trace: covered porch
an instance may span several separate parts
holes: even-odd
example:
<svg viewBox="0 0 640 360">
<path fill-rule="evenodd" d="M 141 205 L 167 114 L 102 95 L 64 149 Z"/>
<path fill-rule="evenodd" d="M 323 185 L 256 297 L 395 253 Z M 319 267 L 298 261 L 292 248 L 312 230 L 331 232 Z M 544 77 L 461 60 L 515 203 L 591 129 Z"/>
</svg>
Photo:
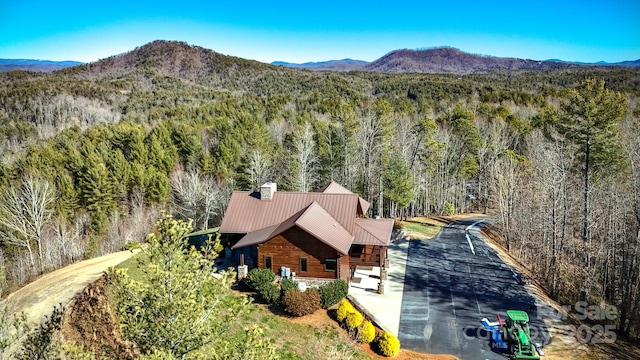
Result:
<svg viewBox="0 0 640 360">
<path fill-rule="evenodd" d="M 384 293 L 385 282 L 388 277 L 389 262 L 387 250 L 387 246 L 380 245 L 362 244 L 353 244 L 349 252 L 350 273 L 349 282 L 350 286 L 372 292 L 374 291 L 380 294 Z"/>
<path fill-rule="evenodd" d="M 357 244 L 354 242 L 349 251 L 349 256 L 350 264 L 355 266 L 384 267 L 387 259 L 387 246 L 364 244 Z"/>
<path fill-rule="evenodd" d="M 372 282 L 376 283 L 376 291 L 380 294 L 384 294 L 385 281 L 387 280 L 389 267 L 388 248 L 390 242 L 393 224 L 393 219 L 366 219 L 360 218 L 356 220 L 353 242 L 348 253 L 350 269 L 350 274 L 349 279 L 351 284 L 357 287 L 360 283 L 366 287 L 370 287 Z"/>
</svg>

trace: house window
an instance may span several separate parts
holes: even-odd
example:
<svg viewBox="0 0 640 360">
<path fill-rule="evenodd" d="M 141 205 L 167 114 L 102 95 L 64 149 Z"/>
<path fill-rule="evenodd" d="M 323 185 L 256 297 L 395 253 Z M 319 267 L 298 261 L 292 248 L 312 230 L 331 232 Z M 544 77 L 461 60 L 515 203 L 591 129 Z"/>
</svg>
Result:
<svg viewBox="0 0 640 360">
<path fill-rule="evenodd" d="M 303 257 L 301 257 L 300 260 L 300 272 L 307 272 L 307 258 Z"/>
<path fill-rule="evenodd" d="M 265 269 L 268 269 L 273 271 L 272 268 L 272 256 L 270 255 L 265 255 L 264 258 L 264 265 Z"/>
<path fill-rule="evenodd" d="M 335 259 L 325 259 L 324 263 L 325 267 L 325 271 L 334 271 L 334 273 L 337 269 L 337 260 Z"/>
</svg>

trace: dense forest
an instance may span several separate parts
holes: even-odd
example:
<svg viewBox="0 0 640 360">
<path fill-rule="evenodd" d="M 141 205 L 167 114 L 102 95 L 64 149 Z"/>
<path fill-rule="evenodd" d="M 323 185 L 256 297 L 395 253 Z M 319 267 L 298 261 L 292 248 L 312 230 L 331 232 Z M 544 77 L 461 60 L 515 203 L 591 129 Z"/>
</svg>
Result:
<svg viewBox="0 0 640 360">
<path fill-rule="evenodd" d="M 276 181 L 281 190 L 308 191 L 334 180 L 373 202 L 367 216 L 404 217 L 417 215 L 483 212 L 493 216 L 507 249 L 525 263 L 557 301 L 571 304 L 580 299 L 617 305 L 619 335 L 638 336 L 640 321 L 640 70 L 620 67 L 582 67 L 561 70 L 460 75 L 315 72 L 274 66 L 218 54 L 182 43 L 158 41 L 111 58 L 46 74 L 18 71 L 0 74 L 0 265 L 5 269 L 3 282 L 14 287 L 42 273 L 74 261 L 123 249 L 131 242 L 142 242 L 163 209 L 193 221 L 196 230 L 214 226 L 220 221 L 232 190 L 254 189 L 267 180 Z"/>
</svg>

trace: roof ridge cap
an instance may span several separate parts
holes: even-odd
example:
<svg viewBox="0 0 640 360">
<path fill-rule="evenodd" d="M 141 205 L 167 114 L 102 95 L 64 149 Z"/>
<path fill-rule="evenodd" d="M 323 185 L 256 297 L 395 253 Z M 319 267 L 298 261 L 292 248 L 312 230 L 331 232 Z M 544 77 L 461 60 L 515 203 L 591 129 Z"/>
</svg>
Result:
<svg viewBox="0 0 640 360">
<path fill-rule="evenodd" d="M 349 248 L 353 242 L 355 238 L 354 234 L 346 229 L 337 219 L 316 201 L 313 201 L 296 220 L 294 224 L 308 233 L 311 234 L 313 233 L 309 229 L 298 222 L 300 218 L 301 218 L 316 204 L 334 223 L 334 227 L 338 226 L 345 232 L 350 236 L 349 243 Z M 324 239 L 316 237 L 319 241 L 341 252 L 341 250 L 337 249 L 331 244 L 325 241 Z"/>
<path fill-rule="evenodd" d="M 269 238 L 278 235 L 294 226 L 299 226 L 298 221 L 308 210 L 312 204 L 311 204 L 306 207 L 280 222 L 267 227 L 267 228 L 272 226 L 275 228 L 269 234 Z M 292 224 L 283 229 L 280 229 L 281 226 L 294 217 L 296 219 L 290 223 Z"/>
<path fill-rule="evenodd" d="M 299 226 L 298 222 L 300 218 L 304 216 L 314 205 L 316 205 L 322 209 L 329 217 L 339 224 L 339 222 L 323 207 L 318 202 L 314 200 L 309 205 L 305 207 L 298 217 L 296 219 L 294 223 Z"/>
</svg>

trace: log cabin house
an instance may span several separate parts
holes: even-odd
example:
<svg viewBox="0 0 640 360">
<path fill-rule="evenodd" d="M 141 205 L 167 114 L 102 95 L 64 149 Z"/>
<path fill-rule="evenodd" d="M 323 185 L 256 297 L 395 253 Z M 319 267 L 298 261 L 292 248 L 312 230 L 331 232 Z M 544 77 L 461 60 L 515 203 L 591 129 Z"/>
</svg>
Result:
<svg viewBox="0 0 640 360">
<path fill-rule="evenodd" d="M 260 192 L 238 191 L 233 193 L 219 230 L 230 246 L 237 261 L 242 258 L 248 267 L 269 268 L 278 275 L 282 267 L 288 268 L 298 277 L 340 279 L 349 281 L 357 266 L 380 267 L 382 275 L 388 266 L 387 251 L 393 227 L 393 219 L 365 219 L 364 215 L 370 206 L 368 202 L 337 183 L 332 182 L 316 192 L 277 192 L 277 184 L 268 182 L 262 186 Z"/>
</svg>

